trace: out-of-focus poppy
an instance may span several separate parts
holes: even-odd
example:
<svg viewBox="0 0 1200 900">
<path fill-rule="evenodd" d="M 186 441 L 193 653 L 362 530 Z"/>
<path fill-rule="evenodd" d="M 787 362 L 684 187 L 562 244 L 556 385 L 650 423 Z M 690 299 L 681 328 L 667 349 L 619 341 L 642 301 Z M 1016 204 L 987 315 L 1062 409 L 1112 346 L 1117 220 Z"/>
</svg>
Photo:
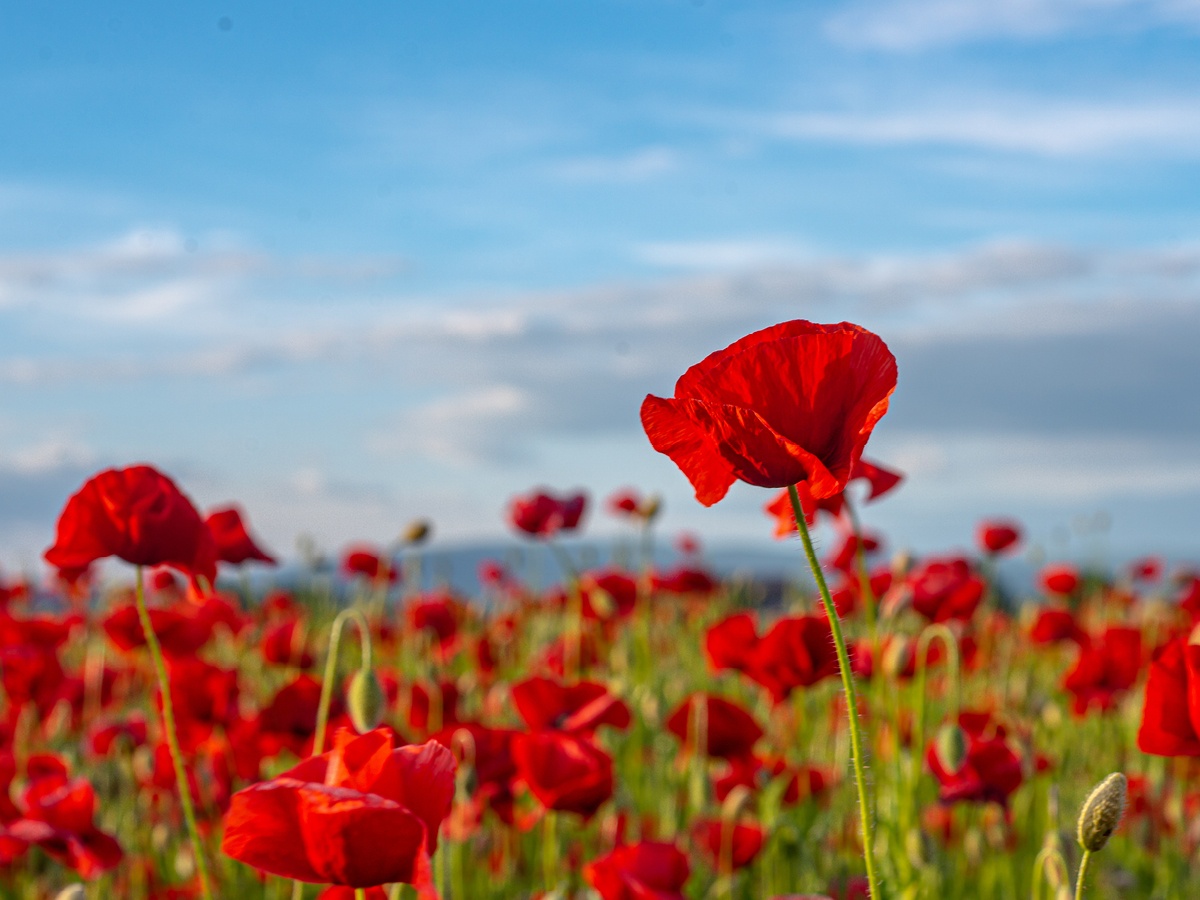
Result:
<svg viewBox="0 0 1200 900">
<path fill-rule="evenodd" d="M 19 799 L 21 818 L 8 826 L 6 837 L 38 846 L 48 854 L 76 871 L 84 878 L 91 879 L 116 866 L 123 857 L 122 849 L 115 838 L 97 828 L 94 823 L 96 799 L 92 785 L 84 778 L 70 779 L 63 770 L 40 775 L 30 772 L 30 783 Z"/>
<path fill-rule="evenodd" d="M 127 468 L 104 470 L 88 480 L 78 492 L 70 497 L 58 521 L 55 543 L 44 554 L 46 561 L 61 570 L 81 569 L 99 559 L 115 556 L 134 565 L 147 566 L 170 565 L 191 576 L 205 578 L 211 585 L 216 575 L 216 547 L 211 535 L 195 507 L 170 478 L 147 464 Z"/>
<path fill-rule="evenodd" d="M 272 565 L 276 564 L 276 559 L 263 551 L 249 533 L 239 508 L 234 505 L 211 511 L 205 519 L 205 523 L 212 536 L 217 549 L 218 561 L 236 565 L 251 560 L 259 561 Z"/>
<path fill-rule="evenodd" d="M 977 543 L 984 552 L 990 555 L 997 555 L 1015 550 L 1021 539 L 1021 530 L 1018 523 L 1008 520 L 984 520 L 977 526 L 976 537 Z"/>
<path fill-rule="evenodd" d="M 752 863 L 763 847 L 765 836 L 763 829 L 758 824 L 704 818 L 694 822 L 691 831 L 694 844 L 699 847 L 719 874 L 726 874 L 744 868 Z"/>
<path fill-rule="evenodd" d="M 1085 637 L 1081 644 L 1078 659 L 1063 679 L 1063 687 L 1074 696 L 1074 713 L 1082 715 L 1093 707 L 1106 712 L 1137 681 L 1142 661 L 1142 637 L 1139 629 L 1125 626 L 1110 626 L 1098 635 Z"/>
<path fill-rule="evenodd" d="M 1079 571 L 1070 564 L 1060 563 L 1044 566 L 1039 574 L 1039 580 L 1044 590 L 1050 593 L 1064 596 L 1072 594 L 1077 590 L 1080 582 Z"/>
<path fill-rule="evenodd" d="M 886 412 L 896 381 L 896 361 L 880 337 L 853 324 L 821 325 L 797 319 L 753 333 L 712 354 L 686 371 L 677 382 L 673 399 L 647 395 L 641 407 L 642 424 L 654 448 L 670 457 L 688 477 L 700 502 L 708 507 L 721 500 L 735 480 L 773 489 L 806 482 L 816 499 L 842 492 L 876 423 Z"/>
<path fill-rule="evenodd" d="M 596 890 L 602 900 L 686 900 L 682 891 L 690 875 L 690 868 L 686 855 L 673 844 L 653 841 L 641 841 L 637 843 L 618 846 L 611 853 L 584 865 L 584 876 L 589 885 Z"/>
<path fill-rule="evenodd" d="M 1146 684 L 1141 721 L 1137 737 L 1138 748 L 1144 753 L 1163 756 L 1200 756 L 1200 645 L 1191 642 L 1185 634 L 1166 643 L 1152 659 Z"/>
<path fill-rule="evenodd" d="M 512 754 L 519 776 L 545 809 L 575 813 L 589 820 L 613 792 L 613 760 L 607 753 L 585 738 L 560 732 L 541 732 L 516 735 L 512 745 Z"/>
<path fill-rule="evenodd" d="M 372 582 L 378 582 L 386 578 L 387 584 L 395 584 L 399 577 L 399 568 L 395 563 L 372 548 L 361 546 L 347 548 L 342 557 L 341 570 L 347 577 L 362 576 Z"/>
<path fill-rule="evenodd" d="M 452 753 L 436 742 L 394 748 L 390 729 L 381 728 L 357 737 L 344 728 L 335 735 L 334 750 L 306 760 L 278 777 L 237 792 L 226 816 L 222 849 L 228 856 L 270 873 L 303 881 L 363 888 L 398 882 L 414 884 L 423 897 L 434 897 L 431 858 L 436 851 L 439 827 L 450 811 L 454 793 L 456 764 Z"/>
<path fill-rule="evenodd" d="M 516 497 L 511 501 L 509 509 L 509 522 L 520 532 L 533 537 L 546 538 L 563 531 L 571 531 L 578 528 L 587 504 L 587 495 L 583 491 L 560 496 L 539 487 L 528 495 Z"/>
<path fill-rule="evenodd" d="M 948 804 L 961 801 L 974 802 L 994 802 L 1006 806 L 1011 795 L 1021 784 L 1024 777 L 1021 759 L 1009 745 L 1005 729 L 994 722 L 988 712 L 964 712 L 959 715 L 958 725 L 966 735 L 966 754 L 956 769 L 951 769 L 941 757 L 936 742 L 929 745 L 926 755 L 927 762 L 940 785 L 939 798 L 942 803 Z"/>
<path fill-rule="evenodd" d="M 536 676 L 512 685 L 512 699 L 518 713 L 532 731 L 556 730 L 587 735 L 603 724 L 622 730 L 628 727 L 632 720 L 629 708 L 620 698 L 613 696 L 605 686 L 597 682 L 583 681 L 567 684 L 551 678 Z"/>
<path fill-rule="evenodd" d="M 972 572 L 970 562 L 964 557 L 926 559 L 907 575 L 906 585 L 911 594 L 912 608 L 931 622 L 939 623 L 953 620 L 968 621 L 981 601 L 986 587 L 982 578 Z"/>
<path fill-rule="evenodd" d="M 704 718 L 705 756 L 728 758 L 749 755 L 764 731 L 747 711 L 735 703 L 724 698 L 702 694 L 695 694 L 685 699 L 666 720 L 667 729 L 682 741 L 690 749 L 695 747 L 697 737 L 694 733 L 694 722 L 697 716 L 697 705 L 701 705 Z"/>
<path fill-rule="evenodd" d="M 1050 644 L 1070 641 L 1081 642 L 1086 640 L 1086 634 L 1079 624 L 1075 616 L 1070 610 L 1057 608 L 1047 608 L 1039 611 L 1030 629 L 1030 639 L 1036 644 Z"/>
</svg>

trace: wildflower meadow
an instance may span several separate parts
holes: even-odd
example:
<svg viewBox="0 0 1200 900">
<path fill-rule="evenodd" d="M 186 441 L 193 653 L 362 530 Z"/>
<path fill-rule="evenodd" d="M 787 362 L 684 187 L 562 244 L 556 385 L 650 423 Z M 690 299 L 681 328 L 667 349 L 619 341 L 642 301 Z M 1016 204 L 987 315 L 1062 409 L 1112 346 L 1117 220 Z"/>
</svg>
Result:
<svg viewBox="0 0 1200 900">
<path fill-rule="evenodd" d="M 904 368 L 881 336 L 855 325 L 793 320 L 739 338 L 681 373 L 673 397 L 646 396 L 640 411 L 649 453 L 666 454 L 705 506 L 718 505 L 736 481 L 762 489 L 762 541 L 783 540 L 795 555 L 796 581 L 770 606 L 747 582 L 721 579 L 696 541 L 655 534 L 661 504 L 646 484 L 604 497 L 517 484 L 506 510 L 484 510 L 555 561 L 554 573 L 487 561 L 470 597 L 438 583 L 421 565 L 437 512 L 405 529 L 391 546 L 347 546 L 335 574 L 309 569 L 283 580 L 239 505 L 199 511 L 182 485 L 148 462 L 98 472 L 67 498 L 44 554 L 46 578 L 0 579 L 0 899 L 502 900 L 856 900 L 1126 897 L 1186 900 L 1199 897 L 1200 731 L 1200 570 L 1168 570 L 1157 556 L 1102 570 L 1052 560 L 1039 570 L 1033 591 L 1005 582 L 999 564 L 1024 548 L 1022 523 L 982 510 L 970 553 L 911 557 L 889 551 L 905 541 L 871 528 L 872 506 L 905 489 L 904 474 L 870 452 Z M 626 523 L 621 552 L 597 567 L 570 541 L 601 515 Z"/>
</svg>

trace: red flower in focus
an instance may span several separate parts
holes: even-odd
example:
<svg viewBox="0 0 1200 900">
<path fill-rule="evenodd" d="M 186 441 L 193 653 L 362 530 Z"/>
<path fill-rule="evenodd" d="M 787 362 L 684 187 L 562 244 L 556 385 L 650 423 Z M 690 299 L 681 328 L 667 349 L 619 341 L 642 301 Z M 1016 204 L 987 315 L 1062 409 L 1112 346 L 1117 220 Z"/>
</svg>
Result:
<svg viewBox="0 0 1200 900">
<path fill-rule="evenodd" d="M 940 785 L 939 798 L 942 803 L 948 804 L 960 801 L 979 802 L 994 802 L 1006 806 L 1011 795 L 1024 780 L 1021 760 L 1008 744 L 1005 729 L 995 724 L 988 713 L 963 712 L 959 717 L 959 726 L 965 731 L 967 750 L 965 758 L 956 770 L 949 770 L 940 757 L 935 743 L 929 745 L 926 755 L 927 762 Z"/>
<path fill-rule="evenodd" d="M 666 720 L 667 729 L 682 741 L 690 749 L 695 747 L 694 721 L 697 717 L 697 706 L 703 707 L 706 756 L 729 758 L 750 755 L 756 742 L 763 734 L 762 729 L 750 714 L 737 704 L 719 697 L 696 694 L 686 698 Z"/>
<path fill-rule="evenodd" d="M 1065 676 L 1062 686 L 1074 696 L 1074 713 L 1082 716 L 1093 704 L 1103 711 L 1109 710 L 1120 696 L 1136 682 L 1140 672 L 1142 657 L 1142 640 L 1140 631 L 1133 627 L 1111 626 L 1098 636 L 1086 638 L 1081 644 L 1079 656 L 1074 666 Z"/>
<path fill-rule="evenodd" d="M 608 725 L 623 730 L 631 724 L 631 714 L 627 705 L 620 699 L 612 695 L 604 685 L 587 681 L 566 684 L 550 678 L 536 676 L 512 685 L 512 699 L 520 716 L 532 731 L 555 730 L 586 735 L 592 733 L 601 725 Z"/>
<path fill-rule="evenodd" d="M 394 749 L 390 730 L 381 728 L 358 737 L 345 728 L 336 734 L 334 750 L 308 759 L 278 777 L 237 792 L 226 816 L 222 849 L 228 856 L 270 873 L 302 881 L 360 887 L 399 882 L 415 884 L 423 898 L 437 896 L 432 883 L 431 856 L 436 852 L 438 831 L 450 810 L 454 792 L 456 765 L 452 753 L 436 742 Z"/>
<path fill-rule="evenodd" d="M 682 890 L 690 875 L 690 867 L 686 855 L 673 844 L 653 841 L 641 841 L 637 843 L 619 846 L 607 855 L 584 865 L 584 877 L 588 884 L 598 892 L 602 900 L 685 900 Z"/>
<path fill-rule="evenodd" d="M 951 620 L 968 621 L 982 599 L 985 589 L 985 582 L 972 572 L 969 561 L 962 557 L 927 559 L 908 574 L 907 585 L 911 593 L 913 608 L 931 622 L 945 622 Z"/>
<path fill-rule="evenodd" d="M 1145 691 L 1141 723 L 1137 738 L 1138 748 L 1145 753 L 1163 756 L 1200 756 L 1200 645 L 1191 642 L 1187 636 L 1179 636 L 1166 644 L 1156 653 L 1150 665 Z"/>
<path fill-rule="evenodd" d="M 993 555 L 1000 554 L 1015 549 L 1021 539 L 1021 529 L 1017 523 L 1005 520 L 985 520 L 979 524 L 976 534 L 977 543 L 985 553 Z"/>
<path fill-rule="evenodd" d="M 560 732 L 542 732 L 519 735 L 513 740 L 512 753 L 519 775 L 545 809 L 576 813 L 589 820 L 602 804 L 611 797 L 613 790 L 613 761 L 610 756 L 587 739 Z"/>
<path fill-rule="evenodd" d="M 1068 564 L 1052 564 L 1044 567 L 1039 574 L 1039 579 L 1043 587 L 1047 592 L 1060 595 L 1069 595 L 1074 593 L 1079 586 L 1080 578 L 1078 571 L 1075 567 Z"/>
<path fill-rule="evenodd" d="M 127 468 L 104 470 L 91 478 L 68 501 L 58 521 L 55 544 L 44 553 L 45 561 L 61 570 L 83 569 L 96 560 L 113 555 L 136 566 L 170 565 L 193 577 L 203 577 L 211 584 L 216 576 L 216 548 L 211 535 L 193 504 L 166 475 L 147 465 L 138 465 Z"/>
<path fill-rule="evenodd" d="M 341 567 L 343 573 L 350 577 L 361 575 L 373 582 L 378 582 L 386 575 L 387 584 L 394 584 L 399 578 L 399 567 L 390 560 L 385 558 L 371 548 L 359 546 L 348 549 L 343 556 Z"/>
<path fill-rule="evenodd" d="M 587 495 L 582 492 L 561 496 L 554 495 L 543 489 L 538 489 L 529 495 L 515 498 L 511 502 L 509 513 L 510 523 L 521 532 L 534 537 L 542 538 L 549 537 L 561 531 L 570 531 L 578 528 L 587 504 Z"/>
<path fill-rule="evenodd" d="M 244 522 L 240 509 L 235 505 L 210 512 L 204 521 L 215 542 L 219 561 L 237 565 L 249 560 L 256 560 L 272 565 L 276 565 L 276 560 L 260 548 L 250 535 Z"/>
<path fill-rule="evenodd" d="M 843 490 L 877 421 L 885 414 L 896 383 L 896 361 L 881 338 L 853 324 L 819 325 L 797 319 L 748 335 L 689 368 L 677 382 L 673 399 L 646 396 L 641 408 L 642 424 L 654 448 L 670 457 L 688 477 L 700 502 L 708 507 L 721 500 L 735 480 L 771 489 L 806 482 L 815 498 L 827 498 Z"/>
</svg>

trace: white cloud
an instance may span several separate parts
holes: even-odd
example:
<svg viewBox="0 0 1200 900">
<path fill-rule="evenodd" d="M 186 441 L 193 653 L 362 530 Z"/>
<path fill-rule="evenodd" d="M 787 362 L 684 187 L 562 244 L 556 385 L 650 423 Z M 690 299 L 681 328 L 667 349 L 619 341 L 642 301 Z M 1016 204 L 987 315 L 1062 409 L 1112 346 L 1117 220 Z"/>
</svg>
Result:
<svg viewBox="0 0 1200 900">
<path fill-rule="evenodd" d="M 1145 103 L 1093 103 L 980 97 L 949 104 L 902 110 L 799 112 L 729 116 L 727 124 L 773 138 L 796 141 L 877 146 L 931 146 L 960 147 L 1063 158 L 1114 153 L 1130 150 L 1195 155 L 1200 144 L 1200 112 L 1194 103 L 1157 100 Z"/>
<path fill-rule="evenodd" d="M 826 22 L 826 32 L 835 40 L 845 45 L 908 52 L 930 47 L 1001 38 L 1027 40 L 1047 39 L 1070 31 L 1093 31 L 1105 28 L 1146 28 L 1166 23 L 1200 22 L 1200 5 L 1194 0 L 863 0 L 833 14 Z"/>
</svg>

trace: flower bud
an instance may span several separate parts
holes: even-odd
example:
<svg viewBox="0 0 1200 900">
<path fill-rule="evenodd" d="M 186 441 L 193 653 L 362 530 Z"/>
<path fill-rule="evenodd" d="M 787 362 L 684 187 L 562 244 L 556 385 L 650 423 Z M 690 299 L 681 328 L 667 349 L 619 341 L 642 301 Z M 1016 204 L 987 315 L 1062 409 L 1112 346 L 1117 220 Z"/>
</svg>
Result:
<svg viewBox="0 0 1200 900">
<path fill-rule="evenodd" d="M 432 533 L 432 525 L 426 520 L 418 519 L 410 523 L 403 531 L 400 536 L 403 543 L 410 546 L 416 546 L 428 540 Z"/>
<path fill-rule="evenodd" d="M 967 756 L 967 740 L 963 729 L 955 723 L 947 723 L 939 728 L 934 740 L 935 751 L 943 766 L 951 773 L 956 773 L 962 768 Z"/>
<path fill-rule="evenodd" d="M 1112 773 L 1095 787 L 1085 802 L 1081 810 L 1078 822 L 1078 841 L 1085 850 L 1094 852 L 1103 848 L 1121 820 L 1125 809 L 1128 782 L 1124 773 Z"/>
<path fill-rule="evenodd" d="M 73 884 L 64 888 L 55 896 L 54 900 L 86 900 L 86 891 L 82 884 Z"/>
<path fill-rule="evenodd" d="M 364 668 L 358 670 L 352 678 L 347 690 L 347 708 L 353 725 L 358 733 L 364 734 L 376 728 L 382 720 L 387 698 L 383 688 L 373 669 Z"/>
<path fill-rule="evenodd" d="M 639 515 L 647 522 L 653 521 L 659 514 L 662 508 L 662 500 L 660 496 L 656 494 L 648 497 L 643 500 L 638 511 Z"/>
</svg>

